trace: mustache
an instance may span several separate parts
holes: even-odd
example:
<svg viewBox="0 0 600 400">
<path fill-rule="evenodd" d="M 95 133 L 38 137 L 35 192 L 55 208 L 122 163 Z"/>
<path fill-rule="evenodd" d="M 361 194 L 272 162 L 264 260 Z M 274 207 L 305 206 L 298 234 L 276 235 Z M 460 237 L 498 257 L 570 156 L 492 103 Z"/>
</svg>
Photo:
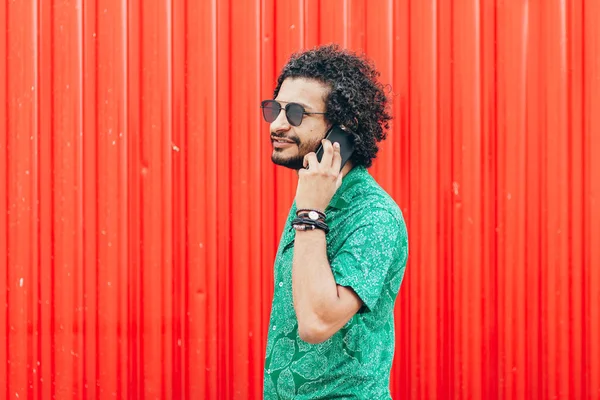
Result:
<svg viewBox="0 0 600 400">
<path fill-rule="evenodd" d="M 295 144 L 300 145 L 300 143 L 301 143 L 299 138 L 295 136 L 287 136 L 271 132 L 271 138 L 275 138 L 279 139 L 290 140 L 294 142 Z"/>
</svg>

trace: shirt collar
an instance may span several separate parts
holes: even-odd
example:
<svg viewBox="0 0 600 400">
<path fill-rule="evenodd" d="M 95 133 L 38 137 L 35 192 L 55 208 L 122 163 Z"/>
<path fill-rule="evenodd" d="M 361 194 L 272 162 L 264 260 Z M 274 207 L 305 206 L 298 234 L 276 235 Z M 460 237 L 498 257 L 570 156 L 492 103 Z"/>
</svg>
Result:
<svg viewBox="0 0 600 400">
<path fill-rule="evenodd" d="M 353 186 L 361 180 L 367 172 L 363 166 L 356 166 L 351 169 L 346 175 L 343 179 L 340 188 L 339 187 L 329 204 L 328 209 L 335 209 L 340 210 L 348 207 L 349 203 L 343 197 L 344 193 L 345 193 Z"/>
</svg>

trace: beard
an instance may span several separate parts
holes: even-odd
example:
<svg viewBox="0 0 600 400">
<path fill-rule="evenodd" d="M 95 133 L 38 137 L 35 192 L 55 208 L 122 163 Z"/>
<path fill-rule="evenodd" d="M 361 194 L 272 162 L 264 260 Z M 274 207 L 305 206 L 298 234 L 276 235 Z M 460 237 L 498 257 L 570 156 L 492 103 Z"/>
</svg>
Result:
<svg viewBox="0 0 600 400">
<path fill-rule="evenodd" d="M 273 153 L 271 158 L 273 163 L 281 166 L 295 170 L 299 170 L 303 168 L 304 155 L 301 156 L 298 154 L 294 156 L 288 157 L 283 156 L 277 148 Z"/>
<path fill-rule="evenodd" d="M 274 148 L 271 159 L 274 164 L 297 170 L 304 168 L 303 164 L 306 154 L 317 151 L 321 143 L 321 139 L 317 139 L 301 142 L 297 137 L 288 138 L 295 141 L 296 147 L 282 149 Z M 295 148 L 298 150 L 294 153 Z M 289 155 L 285 153 L 293 153 Z"/>
</svg>

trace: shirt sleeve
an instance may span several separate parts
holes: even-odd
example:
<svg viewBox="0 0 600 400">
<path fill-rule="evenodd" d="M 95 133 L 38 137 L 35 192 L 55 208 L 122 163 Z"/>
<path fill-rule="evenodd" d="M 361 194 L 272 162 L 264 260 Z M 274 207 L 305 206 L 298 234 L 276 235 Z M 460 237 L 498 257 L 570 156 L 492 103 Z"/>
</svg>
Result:
<svg viewBox="0 0 600 400">
<path fill-rule="evenodd" d="M 369 310 L 373 310 L 377 303 L 390 270 L 400 268 L 400 257 L 402 228 L 398 220 L 388 210 L 382 209 L 361 212 L 352 218 L 361 221 L 359 225 L 347 234 L 340 249 L 333 257 L 331 264 L 332 271 L 337 284 L 352 288 Z"/>
</svg>

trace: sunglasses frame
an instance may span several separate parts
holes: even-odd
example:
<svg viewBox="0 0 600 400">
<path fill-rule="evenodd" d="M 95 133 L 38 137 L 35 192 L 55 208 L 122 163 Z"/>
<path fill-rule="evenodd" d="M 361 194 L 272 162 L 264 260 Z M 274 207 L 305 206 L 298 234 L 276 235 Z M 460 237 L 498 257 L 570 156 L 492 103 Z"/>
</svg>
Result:
<svg viewBox="0 0 600 400">
<path fill-rule="evenodd" d="M 285 110 L 286 116 L 287 121 L 293 126 L 297 126 L 301 125 L 302 121 L 304 115 L 312 115 L 314 114 L 319 115 L 323 115 L 327 113 L 323 112 L 310 112 L 306 111 L 304 107 L 300 104 L 292 102 L 288 103 L 284 107 L 278 102 L 274 100 L 263 100 L 261 103 L 261 108 L 263 111 L 263 117 L 266 122 L 271 123 L 275 121 L 278 117 L 282 110 Z M 290 107 L 297 107 L 302 111 L 301 118 L 298 124 L 296 124 L 291 120 L 288 115 L 288 111 Z M 279 107 L 279 111 L 273 120 L 274 121 L 269 121 L 266 117 L 265 112 L 265 108 L 274 108 L 266 106 L 270 104 L 277 104 Z"/>
</svg>

